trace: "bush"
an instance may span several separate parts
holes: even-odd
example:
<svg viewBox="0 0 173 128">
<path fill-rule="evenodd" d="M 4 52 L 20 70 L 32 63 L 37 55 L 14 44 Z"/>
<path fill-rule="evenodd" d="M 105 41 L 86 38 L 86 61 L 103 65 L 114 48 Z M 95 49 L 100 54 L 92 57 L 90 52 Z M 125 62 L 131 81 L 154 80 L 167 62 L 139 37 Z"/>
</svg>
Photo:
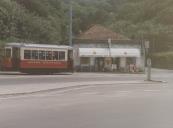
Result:
<svg viewBox="0 0 173 128">
<path fill-rule="evenodd" d="M 152 63 L 153 67 L 159 68 L 172 69 L 173 69 L 173 52 L 163 52 L 161 53 L 157 53 L 152 55 Z"/>
</svg>

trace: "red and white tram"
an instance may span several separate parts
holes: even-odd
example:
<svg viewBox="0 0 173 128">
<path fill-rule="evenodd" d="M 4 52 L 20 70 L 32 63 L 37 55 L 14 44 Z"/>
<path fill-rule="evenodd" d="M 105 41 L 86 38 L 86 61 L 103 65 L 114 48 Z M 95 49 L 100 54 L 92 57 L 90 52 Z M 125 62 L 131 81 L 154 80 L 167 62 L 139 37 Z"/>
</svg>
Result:
<svg viewBox="0 0 173 128">
<path fill-rule="evenodd" d="M 4 55 L 2 61 L 1 60 L 2 69 L 6 71 L 17 71 L 29 73 L 49 73 L 62 72 L 66 71 L 71 72 L 73 71 L 73 51 L 72 47 L 68 46 L 56 45 L 36 44 L 13 43 L 12 43 L 9 43 L 5 45 L 4 50 Z"/>
</svg>

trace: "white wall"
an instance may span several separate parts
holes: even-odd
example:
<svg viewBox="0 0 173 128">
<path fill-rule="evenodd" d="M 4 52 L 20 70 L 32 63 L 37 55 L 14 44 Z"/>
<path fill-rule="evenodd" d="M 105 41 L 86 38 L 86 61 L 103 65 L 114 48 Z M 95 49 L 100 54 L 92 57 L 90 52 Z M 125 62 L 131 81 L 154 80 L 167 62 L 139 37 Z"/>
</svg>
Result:
<svg viewBox="0 0 173 128">
<path fill-rule="evenodd" d="M 126 57 L 121 57 L 120 60 L 120 68 L 126 68 Z"/>
<path fill-rule="evenodd" d="M 92 57 L 90 59 L 90 65 L 93 66 L 95 65 L 95 59 L 96 58 Z"/>
<path fill-rule="evenodd" d="M 79 48 L 75 47 L 74 48 L 73 52 L 74 60 L 74 66 L 79 66 L 80 64 L 79 50 Z"/>
</svg>

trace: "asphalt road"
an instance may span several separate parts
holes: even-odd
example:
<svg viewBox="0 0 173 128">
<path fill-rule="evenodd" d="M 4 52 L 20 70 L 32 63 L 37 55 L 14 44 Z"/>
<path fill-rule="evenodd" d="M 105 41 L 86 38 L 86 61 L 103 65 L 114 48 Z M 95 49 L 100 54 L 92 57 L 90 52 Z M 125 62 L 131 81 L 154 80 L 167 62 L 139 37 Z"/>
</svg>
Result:
<svg viewBox="0 0 173 128">
<path fill-rule="evenodd" d="M 78 73 L 70 74 L 66 73 L 62 74 L 48 75 L 29 75 L 25 74 L 23 75 L 16 73 L 0 73 L 0 86 L 4 85 L 7 86 L 12 84 L 17 85 L 21 84 L 25 86 L 25 85 L 30 84 L 37 84 L 46 83 L 51 84 L 49 83 L 66 82 L 74 82 L 91 81 L 102 81 L 119 80 L 127 80 L 125 81 L 132 80 L 136 80 L 136 79 L 140 80 L 144 79 L 145 76 L 143 75 L 135 74 L 131 74 L 130 76 L 126 74 L 119 74 L 105 73 L 107 74 L 101 73 Z"/>
<path fill-rule="evenodd" d="M 144 74 L 124 74 L 100 73 L 79 73 L 69 74 L 69 73 L 50 75 L 32 75 L 16 73 L 16 72 L 11 73 L 5 72 L 7 73 L 1 72 L 0 73 L 0 86 L 5 85 L 5 86 L 12 85 L 17 85 L 21 84 L 25 86 L 26 85 L 31 84 L 52 83 L 61 82 L 73 82 L 92 81 L 110 81 L 114 80 L 119 81 L 125 81 L 144 80 L 146 79 L 146 75 Z M 153 69 L 153 75 L 152 75 L 154 80 L 159 80 L 168 81 L 172 80 L 173 76 L 172 75 L 173 71 L 167 70 L 161 70 Z"/>
<path fill-rule="evenodd" d="M 153 75 L 153 79 L 167 81 L 167 83 L 162 83 L 156 82 L 152 84 L 127 84 L 105 85 L 97 85 L 56 91 L 14 97 L 0 98 L 0 128 L 173 128 L 173 110 L 172 112 L 173 105 L 173 71 L 163 70 L 154 70 Z M 35 83 L 55 82 L 60 81 L 60 82 L 67 81 L 79 81 L 110 80 L 120 80 L 124 81 L 131 80 L 139 80 L 145 79 L 145 75 L 139 74 L 134 74 L 130 75 L 126 74 L 115 74 L 83 73 L 79 73 L 72 75 L 36 76 L 26 75 L 0 75 L 0 85 L 4 84 L 9 85 L 13 80 L 14 88 L 16 83 L 25 85 Z"/>
</svg>

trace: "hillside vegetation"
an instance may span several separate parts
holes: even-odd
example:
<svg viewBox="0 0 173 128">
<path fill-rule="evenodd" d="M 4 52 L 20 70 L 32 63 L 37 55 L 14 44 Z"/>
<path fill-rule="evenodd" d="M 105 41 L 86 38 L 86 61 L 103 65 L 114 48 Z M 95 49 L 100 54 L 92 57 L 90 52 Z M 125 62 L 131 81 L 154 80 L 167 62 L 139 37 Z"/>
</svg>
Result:
<svg viewBox="0 0 173 128">
<path fill-rule="evenodd" d="M 94 24 L 100 24 L 105 26 L 130 38 L 135 39 L 143 39 L 150 40 L 153 52 L 173 50 L 173 2 L 172 0 L 72 0 L 73 8 L 73 32 L 74 36 L 84 31 Z M 29 41 L 41 43 L 51 43 L 68 42 L 69 15 L 69 0 L 0 0 L 0 38 L 1 42 L 12 41 Z"/>
</svg>

